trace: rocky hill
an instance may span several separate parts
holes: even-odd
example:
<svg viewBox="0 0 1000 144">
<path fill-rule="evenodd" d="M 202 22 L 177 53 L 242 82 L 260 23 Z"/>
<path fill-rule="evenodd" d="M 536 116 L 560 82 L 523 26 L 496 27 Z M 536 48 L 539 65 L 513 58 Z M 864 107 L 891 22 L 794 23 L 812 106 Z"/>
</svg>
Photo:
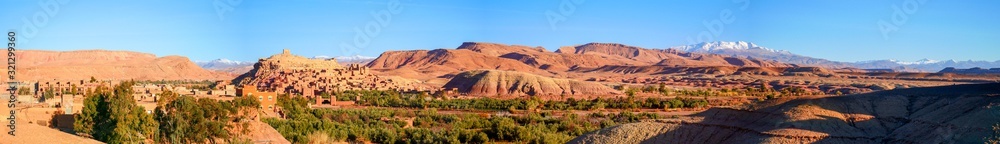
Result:
<svg viewBox="0 0 1000 144">
<path fill-rule="evenodd" d="M 98 79 L 121 80 L 214 80 L 229 79 L 235 76 L 230 74 L 210 71 L 203 69 L 185 57 L 179 56 L 173 56 L 157 57 L 153 54 L 125 51 L 94 50 L 64 51 L 21 50 L 16 52 L 18 74 L 16 75 L 19 80 L 37 81 L 42 80 L 84 80 L 93 77 Z"/>
<path fill-rule="evenodd" d="M 991 126 L 1000 124 L 1000 83 L 920 88 L 913 88 L 834 97 L 787 98 L 766 101 L 744 108 L 715 108 L 686 117 L 649 122 L 631 123 L 595 131 L 576 138 L 569 143 L 983 143 L 985 137 L 995 134 Z"/>
<path fill-rule="evenodd" d="M 273 55 L 266 58 L 259 59 L 259 60 L 250 71 L 234 79 L 234 83 L 241 85 L 250 84 L 258 84 L 270 82 L 278 75 L 285 71 L 290 72 L 297 70 L 312 70 L 335 69 L 343 67 L 334 59 L 326 59 L 322 60 L 316 59 L 311 59 L 293 54 L 286 48 L 282 53 Z"/>
<path fill-rule="evenodd" d="M 465 49 L 438 49 L 434 50 L 389 51 L 384 53 L 376 59 L 366 65 L 374 70 L 385 70 L 384 74 L 401 76 L 403 77 L 422 80 L 431 80 L 441 78 L 447 78 L 448 75 L 454 75 L 463 71 L 484 69 L 519 71 L 535 73 L 545 73 L 543 71 L 515 60 L 492 56 Z"/>
<path fill-rule="evenodd" d="M 518 45 L 509 45 L 493 43 L 479 42 L 465 42 L 455 49 L 464 49 L 473 51 L 481 53 L 485 55 L 492 56 L 501 56 L 510 53 L 527 53 L 544 52 L 548 52 L 547 50 L 541 47 L 533 47 Z"/>
<path fill-rule="evenodd" d="M 447 89 L 455 88 L 461 93 L 465 93 L 469 95 L 486 96 L 494 96 L 498 95 L 511 96 L 519 96 L 528 95 L 532 96 L 543 95 L 549 96 L 564 95 L 613 95 L 621 93 L 609 87 L 598 83 L 546 77 L 526 73 L 510 71 L 488 70 L 474 70 L 460 73 L 443 86 Z"/>
<path fill-rule="evenodd" d="M 428 90 L 429 88 L 417 83 L 413 83 L 409 79 L 387 76 L 382 76 L 371 73 L 369 69 L 359 64 L 352 64 L 347 66 L 343 66 L 334 59 L 314 59 L 292 54 L 289 50 L 285 49 L 282 53 L 273 55 L 267 58 L 262 58 L 255 64 L 253 69 L 246 73 L 234 79 L 233 83 L 242 86 L 254 86 L 260 91 L 285 93 L 304 96 L 316 96 L 325 93 L 332 93 L 349 90 L 398 90 L 402 91 L 413 90 Z"/>
</svg>

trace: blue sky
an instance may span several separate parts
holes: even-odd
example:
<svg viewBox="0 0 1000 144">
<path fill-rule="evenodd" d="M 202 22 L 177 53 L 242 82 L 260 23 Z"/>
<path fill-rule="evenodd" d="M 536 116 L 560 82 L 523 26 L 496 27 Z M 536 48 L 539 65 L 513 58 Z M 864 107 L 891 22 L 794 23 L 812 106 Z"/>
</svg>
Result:
<svg viewBox="0 0 1000 144">
<path fill-rule="evenodd" d="M 750 41 L 769 48 L 786 50 L 803 55 L 840 61 L 856 61 L 880 59 L 894 59 L 910 61 L 926 58 L 941 60 L 1000 60 L 1000 1 L 982 0 L 951 1 L 929 0 L 895 0 L 873 1 L 851 0 L 771 1 L 739 0 L 695 1 L 663 0 L 610 1 L 602 0 L 432 0 L 419 1 L 413 0 L 340 0 L 244 1 L 232 4 L 227 0 L 156 0 L 126 1 L 98 0 L 94 1 L 72 0 L 3 0 L 0 10 L 0 28 L 17 31 L 21 49 L 65 50 L 96 49 L 126 50 L 153 53 L 159 56 L 172 55 L 188 56 L 193 60 L 208 60 L 220 58 L 248 61 L 278 53 L 285 48 L 291 49 L 293 53 L 306 56 L 325 55 L 329 56 L 352 55 L 377 56 L 386 50 L 453 48 L 467 41 L 491 42 L 545 47 L 550 49 L 593 42 L 612 42 L 651 48 L 663 48 L 705 41 Z M 884 34 L 879 21 L 888 22 L 894 29 Z M 390 15 L 392 20 L 382 22 L 372 13 Z M 376 35 L 358 36 L 367 28 L 371 31 L 378 30 Z M 368 37 L 368 44 L 354 42 L 357 37 Z M 343 48 L 342 43 L 354 48 Z M 905 21 L 897 20 L 904 15 Z"/>
</svg>

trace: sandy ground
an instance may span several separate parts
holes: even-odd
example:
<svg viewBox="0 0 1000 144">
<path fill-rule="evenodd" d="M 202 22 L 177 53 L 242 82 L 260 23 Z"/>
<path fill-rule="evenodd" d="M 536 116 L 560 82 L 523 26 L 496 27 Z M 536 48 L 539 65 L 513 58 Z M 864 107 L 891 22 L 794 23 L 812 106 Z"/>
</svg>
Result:
<svg viewBox="0 0 1000 144">
<path fill-rule="evenodd" d="M 4 106 L 0 106 L 0 112 L 4 112 L 2 121 L 5 125 L 2 129 L 4 133 L 0 137 L 0 143 L 5 144 L 30 144 L 34 143 L 45 144 L 66 144 L 70 143 L 75 144 L 103 143 L 92 139 L 82 137 L 53 128 L 38 124 L 38 121 L 43 121 L 47 122 L 52 119 L 51 115 L 55 114 L 57 108 L 46 108 L 40 107 L 24 108 L 32 104 L 22 103 L 23 104 L 18 104 L 15 121 L 15 135 L 8 134 L 10 128 L 6 125 L 11 123 L 8 119 L 11 108 Z M 6 106 L 9 100 L 9 95 L 3 95 L 1 99 Z M 78 106 L 74 105 L 75 110 L 79 110 L 82 105 Z"/>
</svg>

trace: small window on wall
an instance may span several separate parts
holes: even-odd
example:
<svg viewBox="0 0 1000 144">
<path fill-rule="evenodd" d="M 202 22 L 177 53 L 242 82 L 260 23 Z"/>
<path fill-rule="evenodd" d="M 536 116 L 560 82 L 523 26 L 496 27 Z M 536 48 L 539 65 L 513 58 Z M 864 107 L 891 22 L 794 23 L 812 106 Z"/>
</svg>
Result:
<svg viewBox="0 0 1000 144">
<path fill-rule="evenodd" d="M 263 97 L 262 96 L 258 96 L 258 98 L 261 102 L 263 99 Z"/>
<path fill-rule="evenodd" d="M 272 96 L 268 96 L 268 100 L 270 101 L 274 99 L 273 98 Z"/>
<path fill-rule="evenodd" d="M 273 105 L 268 105 L 268 109 L 272 109 L 273 107 Z"/>
</svg>

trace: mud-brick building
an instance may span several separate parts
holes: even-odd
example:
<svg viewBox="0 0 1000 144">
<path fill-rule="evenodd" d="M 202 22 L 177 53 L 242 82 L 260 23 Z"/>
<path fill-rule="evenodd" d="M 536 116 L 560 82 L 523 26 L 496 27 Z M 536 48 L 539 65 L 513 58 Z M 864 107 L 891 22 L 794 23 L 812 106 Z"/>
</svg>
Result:
<svg viewBox="0 0 1000 144">
<path fill-rule="evenodd" d="M 250 86 L 244 85 L 237 89 L 236 92 L 237 96 L 256 98 L 260 103 L 259 108 L 266 110 L 265 112 L 273 112 L 278 109 L 276 105 L 277 101 L 277 93 L 274 92 L 258 91 L 255 86 Z"/>
</svg>

